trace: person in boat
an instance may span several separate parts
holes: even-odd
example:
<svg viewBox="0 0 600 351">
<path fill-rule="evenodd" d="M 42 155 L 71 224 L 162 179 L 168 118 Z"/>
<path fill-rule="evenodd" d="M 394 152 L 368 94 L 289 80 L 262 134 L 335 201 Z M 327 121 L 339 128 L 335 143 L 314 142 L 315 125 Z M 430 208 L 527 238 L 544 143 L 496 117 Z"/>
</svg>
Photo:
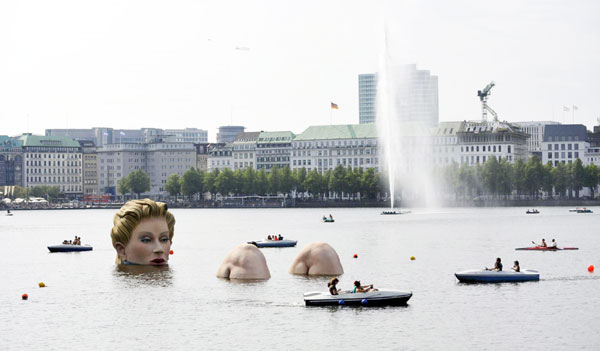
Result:
<svg viewBox="0 0 600 351">
<path fill-rule="evenodd" d="M 363 286 L 361 285 L 360 281 L 354 281 L 354 289 L 353 287 L 352 293 L 362 293 L 374 291 L 378 291 L 378 290 L 374 288 L 372 284 Z"/>
<path fill-rule="evenodd" d="M 550 247 L 555 248 L 557 247 L 557 244 L 555 240 L 556 239 L 552 239 L 550 246 Z"/>
<path fill-rule="evenodd" d="M 338 279 L 334 277 L 328 283 L 328 288 L 331 295 L 338 295 L 339 293 L 338 289 L 337 289 L 336 285 L 339 281 Z"/>
<path fill-rule="evenodd" d="M 544 238 L 543 237 L 541 244 L 538 246 L 543 247 L 547 247 L 547 243 L 546 243 Z"/>
<path fill-rule="evenodd" d="M 329 216 L 330 221 L 331 220 L 333 220 L 333 218 L 331 214 Z"/>
<path fill-rule="evenodd" d="M 65 239 L 62 244 L 66 244 L 64 245 L 69 244 L 69 241 Z"/>
<path fill-rule="evenodd" d="M 117 253 L 116 264 L 130 264 L 163 266 L 168 264 L 169 254 L 174 232 L 175 219 L 172 213 L 168 211 L 167 203 L 158 202 L 148 199 L 127 201 L 117 212 L 113 218 L 113 227 L 110 233 L 113 246 Z"/>
<path fill-rule="evenodd" d="M 514 261 L 514 263 L 513 268 L 512 266 L 513 271 L 518 272 L 520 272 L 520 268 L 519 261 Z"/>
<path fill-rule="evenodd" d="M 283 237 L 280 233 L 278 236 L 278 240 L 280 241 L 283 240 Z"/>
<path fill-rule="evenodd" d="M 324 215 L 322 219 L 324 220 L 327 220 L 327 217 L 325 216 Z"/>
<path fill-rule="evenodd" d="M 501 258 L 498 257 L 496 260 L 494 267 L 495 268 L 487 268 L 486 266 L 486 270 L 491 271 L 502 271 L 503 266 L 501 262 Z"/>
<path fill-rule="evenodd" d="M 272 239 L 271 235 L 268 235 L 267 240 L 272 240 Z"/>
<path fill-rule="evenodd" d="M 11 214 L 11 212 L 8 208 L 7 210 L 7 214 Z"/>
</svg>

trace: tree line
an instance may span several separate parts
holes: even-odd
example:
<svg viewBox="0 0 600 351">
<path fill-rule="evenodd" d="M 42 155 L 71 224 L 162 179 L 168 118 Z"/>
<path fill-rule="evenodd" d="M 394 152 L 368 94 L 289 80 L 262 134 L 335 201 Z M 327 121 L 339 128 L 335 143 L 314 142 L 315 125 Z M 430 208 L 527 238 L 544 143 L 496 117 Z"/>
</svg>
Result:
<svg viewBox="0 0 600 351">
<path fill-rule="evenodd" d="M 309 172 L 304 168 L 292 170 L 287 166 L 283 168 L 272 168 L 268 174 L 265 169 L 256 170 L 250 167 L 242 170 L 232 170 L 227 168 L 220 170 L 216 169 L 210 172 L 206 172 L 192 168 L 185 172 L 181 177 L 176 174 L 170 176 L 165 185 L 165 190 L 172 196 L 184 195 L 190 198 L 200 199 L 202 194 L 208 192 L 212 195 L 219 193 L 223 195 L 267 195 L 286 194 L 294 192 L 301 194 L 308 193 L 318 199 L 335 198 L 345 195 L 353 199 L 357 198 L 365 198 L 374 199 L 384 188 L 379 174 L 372 168 L 365 170 L 358 168 L 348 168 L 338 165 L 335 169 L 326 171 L 323 175 L 315 169 Z"/>
<path fill-rule="evenodd" d="M 545 195 L 551 196 L 556 195 L 561 198 L 579 197 L 580 191 L 585 187 L 590 189 L 592 198 L 594 198 L 600 179 L 600 168 L 593 164 L 584 166 L 579 158 L 572 163 L 566 164 L 559 162 L 554 168 L 551 161 L 544 165 L 536 155 L 526 161 L 518 160 L 512 165 L 505 157 L 498 161 L 495 157 L 491 157 L 482 165 L 459 165 L 455 163 L 443 169 L 439 172 L 448 188 L 459 198 L 469 198 L 482 195 L 499 198 L 509 195 L 525 195 L 535 198 L 539 198 Z"/>
</svg>

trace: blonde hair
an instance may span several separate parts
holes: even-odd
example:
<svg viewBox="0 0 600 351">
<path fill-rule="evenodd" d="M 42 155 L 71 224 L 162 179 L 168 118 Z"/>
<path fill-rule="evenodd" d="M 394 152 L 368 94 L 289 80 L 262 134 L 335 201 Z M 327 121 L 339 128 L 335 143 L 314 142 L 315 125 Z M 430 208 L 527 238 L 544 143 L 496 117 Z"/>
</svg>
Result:
<svg viewBox="0 0 600 351">
<path fill-rule="evenodd" d="M 130 200 L 121 207 L 113 217 L 113 227 L 110 234 L 113 246 L 116 250 L 116 243 L 119 242 L 125 246 L 129 241 L 132 233 L 135 228 L 143 219 L 150 218 L 158 218 L 165 217 L 169 231 L 169 239 L 172 240 L 174 233 L 175 217 L 168 211 L 168 207 L 166 203 L 156 202 L 150 199 L 142 199 L 140 200 Z M 117 253 L 117 263 L 121 263 L 120 258 Z"/>
</svg>

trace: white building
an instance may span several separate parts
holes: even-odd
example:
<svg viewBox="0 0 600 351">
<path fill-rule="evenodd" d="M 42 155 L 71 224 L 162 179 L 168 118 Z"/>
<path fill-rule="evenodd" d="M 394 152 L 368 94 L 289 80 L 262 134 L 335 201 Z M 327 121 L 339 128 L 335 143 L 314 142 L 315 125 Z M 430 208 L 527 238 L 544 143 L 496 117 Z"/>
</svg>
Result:
<svg viewBox="0 0 600 351">
<path fill-rule="evenodd" d="M 457 163 L 461 163 L 461 156 L 460 147 L 458 144 L 458 138 L 457 133 L 464 129 L 464 122 L 440 122 L 433 132 L 433 142 L 432 153 L 433 163 L 438 166 L 446 166 L 452 164 L 453 162 Z"/>
<path fill-rule="evenodd" d="M 393 66 L 389 71 L 388 83 L 392 99 L 396 102 L 394 109 L 397 113 L 399 118 L 404 122 L 418 121 L 434 127 L 439 121 L 438 92 L 438 77 L 430 74 L 429 70 L 418 70 L 415 64 Z M 373 123 L 377 121 L 376 112 L 376 100 L 378 85 L 378 73 L 372 74 L 363 74 L 359 75 L 359 123 Z"/>
<path fill-rule="evenodd" d="M 530 135 L 527 141 L 527 149 L 530 154 L 536 153 L 540 153 L 542 150 L 542 144 L 544 133 L 545 127 L 548 125 L 556 125 L 560 122 L 546 121 L 530 121 L 528 122 L 516 122 L 511 124 L 518 126 L 524 132 Z"/>
<path fill-rule="evenodd" d="M 23 169 L 24 175 L 23 186 L 28 187 L 39 186 L 41 185 L 58 187 L 61 193 L 71 197 L 79 197 L 83 194 L 82 165 L 82 153 L 80 144 L 76 141 L 70 138 L 64 137 L 40 136 L 28 134 L 24 134 L 17 138 L 23 141 L 22 149 L 23 147 L 24 164 Z"/>
<path fill-rule="evenodd" d="M 173 139 L 169 139 L 167 140 L 177 142 L 196 143 L 208 143 L 208 131 L 195 128 L 186 128 L 184 129 L 165 129 L 164 134 L 168 136 L 173 136 Z"/>
<path fill-rule="evenodd" d="M 161 194 L 166 192 L 164 186 L 168 178 L 173 174 L 181 176 L 189 169 L 196 166 L 196 149 L 192 143 L 160 142 L 162 143 L 143 143 L 111 144 L 98 148 L 98 167 L 99 193 L 117 194 L 118 181 L 132 172 L 138 170 L 144 171 L 151 178 L 151 188 L 149 194 Z"/>
<path fill-rule="evenodd" d="M 519 159 L 524 160 L 528 159 L 527 144 L 528 135 L 515 126 L 507 122 L 493 121 L 463 121 L 461 129 L 457 134 L 458 140 L 458 147 L 460 147 L 460 164 L 465 163 L 469 165 L 484 164 L 489 157 L 494 157 L 499 160 L 505 157 L 511 164 Z"/>
<path fill-rule="evenodd" d="M 257 169 L 265 169 L 268 173 L 273 167 L 283 168 L 286 166 L 290 166 L 290 158 L 292 145 L 292 141 L 295 137 L 294 133 L 287 131 L 282 131 L 278 132 L 261 132 L 258 138 L 256 148 L 256 165 Z"/>
<path fill-rule="evenodd" d="M 257 143 L 260 133 L 261 132 L 242 132 L 238 133 L 232 145 L 233 166 L 233 170 L 251 168 L 256 169 L 256 153 Z"/>
<path fill-rule="evenodd" d="M 207 159 L 208 171 L 210 172 L 216 169 L 223 170 L 221 169 L 227 168 L 232 169 L 233 167 L 232 144 L 220 143 L 213 143 L 208 146 L 208 161 Z"/>
<path fill-rule="evenodd" d="M 542 144 L 542 162 L 545 164 L 550 161 L 555 167 L 560 162 L 564 164 L 570 164 L 579 158 L 584 163 L 589 163 L 584 154 L 589 147 L 587 140 L 587 130 L 585 126 L 580 124 L 567 124 L 563 125 L 550 125 L 546 126 Z M 589 157 L 593 159 L 595 151 L 589 151 Z"/>
<path fill-rule="evenodd" d="M 309 171 L 316 169 L 321 173 L 332 170 L 339 164 L 345 167 L 373 168 L 379 171 L 378 147 L 377 142 L 377 131 L 374 123 L 368 124 L 311 126 L 302 133 L 296 136 L 292 142 L 291 169 L 305 168 Z"/>
</svg>

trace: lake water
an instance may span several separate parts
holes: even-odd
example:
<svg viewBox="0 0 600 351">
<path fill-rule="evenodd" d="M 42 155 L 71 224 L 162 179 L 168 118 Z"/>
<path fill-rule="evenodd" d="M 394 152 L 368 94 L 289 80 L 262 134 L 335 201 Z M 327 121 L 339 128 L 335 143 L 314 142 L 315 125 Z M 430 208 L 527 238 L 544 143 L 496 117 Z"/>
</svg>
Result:
<svg viewBox="0 0 600 351">
<path fill-rule="evenodd" d="M 600 229 L 600 208 L 593 208 L 594 214 L 571 214 L 566 207 L 540 208 L 540 215 L 525 215 L 525 208 L 493 208 L 413 209 L 411 214 L 381 217 L 379 209 L 172 209 L 177 221 L 169 269 L 138 274 L 117 269 L 109 235 L 114 210 L 15 211 L 13 217 L 0 216 L 0 236 L 6 248 L 0 259 L 0 349 L 232 349 L 251 350 L 342 349 L 493 350 L 538 349 L 600 349 Z M 350 288 L 353 281 L 415 293 L 406 307 L 365 308 L 348 307 L 306 308 L 301 295 L 306 291 L 325 290 L 328 277 L 312 278 L 291 275 L 286 272 L 300 248 L 312 241 L 324 241 L 336 248 L 345 271 L 338 287 Z M 242 283 L 215 278 L 215 272 L 226 253 L 237 244 L 277 233 L 299 241 L 296 248 L 263 249 L 272 277 L 269 281 Z M 492 266 L 496 257 L 501 257 L 506 270 L 518 259 L 522 269 L 538 269 L 541 277 L 539 282 L 475 285 L 457 283 L 454 272 Z M 80 253 L 49 253 L 46 247 L 76 235 L 95 247 L 93 251 Z M 580 251 L 538 252 L 514 251 L 542 238 L 557 239 L 559 246 L 578 246 Z M 319 218 L 332 213 L 336 223 L 322 223 Z M 591 263 L 599 269 L 595 274 L 586 272 Z M 23 293 L 29 294 L 29 301 L 20 300 Z M 48 287 L 37 287 L 42 280 Z"/>
</svg>

